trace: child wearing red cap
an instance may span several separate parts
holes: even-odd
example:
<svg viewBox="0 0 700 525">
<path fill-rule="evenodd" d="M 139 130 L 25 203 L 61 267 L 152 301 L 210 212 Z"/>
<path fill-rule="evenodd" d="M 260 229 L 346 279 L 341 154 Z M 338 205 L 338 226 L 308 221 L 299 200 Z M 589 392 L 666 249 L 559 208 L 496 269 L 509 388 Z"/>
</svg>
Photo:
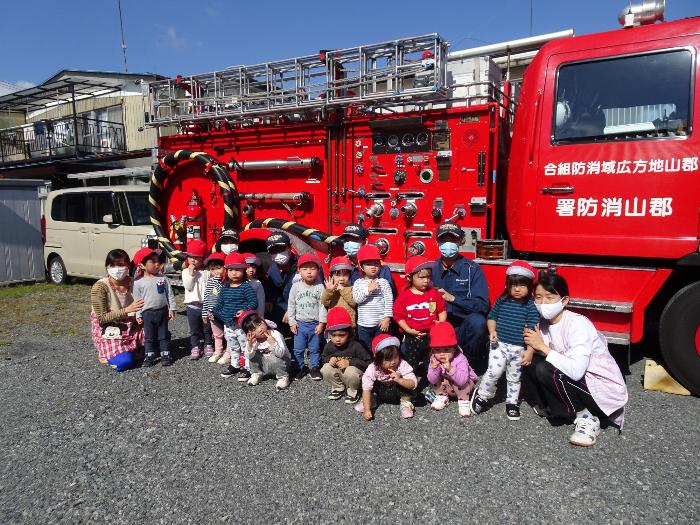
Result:
<svg viewBox="0 0 700 525">
<path fill-rule="evenodd" d="M 294 335 L 294 350 L 293 355 L 297 370 L 295 379 L 302 379 L 306 374 L 304 359 L 304 354 L 307 347 L 309 352 L 309 375 L 312 380 L 319 381 L 323 379 L 320 370 L 321 342 L 320 338 L 324 331 L 327 312 L 320 299 L 325 286 L 317 281 L 321 270 L 321 263 L 314 253 L 308 253 L 301 256 L 298 261 L 300 279 L 292 285 L 289 295 L 287 316 L 291 331 Z"/>
<path fill-rule="evenodd" d="M 289 378 L 290 354 L 281 333 L 275 329 L 276 323 L 266 320 L 254 310 L 250 310 L 239 313 L 237 321 L 245 335 L 246 339 L 245 355 L 250 367 L 251 374 L 247 382 L 248 386 L 257 386 L 265 376 L 273 376 L 277 378 L 276 387 L 277 391 L 285 389 L 289 386 Z"/>
<path fill-rule="evenodd" d="M 360 247 L 357 253 L 357 260 L 363 274 L 362 278 L 355 281 L 352 291 L 353 297 L 357 304 L 357 332 L 358 340 L 369 350 L 372 346 L 372 340 L 378 335 L 389 331 L 392 316 L 393 296 L 390 284 L 386 279 L 379 277 L 381 265 L 380 255 L 377 247 L 369 244 Z"/>
<path fill-rule="evenodd" d="M 439 322 L 430 329 L 430 359 L 427 371 L 427 378 L 435 395 L 431 408 L 435 410 L 441 410 L 447 406 L 451 397 L 457 399 L 459 416 L 466 417 L 471 414 L 469 397 L 478 378 L 458 345 L 455 331 L 451 324 L 444 322 Z"/>
<path fill-rule="evenodd" d="M 224 266 L 225 255 L 221 252 L 216 252 L 209 255 L 204 261 L 209 275 L 205 285 L 203 296 L 202 317 L 205 329 L 210 331 L 213 337 L 214 349 L 210 346 L 205 346 L 205 355 L 210 363 L 216 363 L 223 357 L 224 351 L 224 329 L 222 324 L 214 319 L 210 319 L 209 314 L 218 300 L 218 297 L 223 284 L 222 280 L 224 271 L 223 264 Z"/>
<path fill-rule="evenodd" d="M 157 347 L 160 351 L 162 366 L 170 366 L 174 363 L 169 352 L 170 333 L 168 329 L 168 321 L 174 319 L 176 306 L 175 299 L 171 286 L 167 278 L 161 273 L 164 261 L 162 251 L 145 247 L 138 250 L 133 259 L 135 265 L 141 269 L 143 273 L 142 278 L 135 281 L 132 294 L 135 300 L 143 299 L 144 303 L 142 308 L 136 312 L 137 323 L 143 325 L 145 340 L 145 359 L 143 363 L 143 367 L 152 367 L 155 363 Z"/>
<path fill-rule="evenodd" d="M 394 317 L 404 334 L 401 350 L 403 356 L 413 369 L 417 376 L 425 379 L 426 373 L 430 342 L 430 331 L 436 322 L 447 321 L 446 305 L 442 296 L 431 284 L 433 262 L 421 256 L 413 256 L 408 259 L 405 266 L 405 270 L 408 287 L 401 292 L 394 303 L 393 310 Z"/>
<path fill-rule="evenodd" d="M 206 331 L 202 318 L 202 310 L 204 290 L 209 274 L 204 268 L 203 262 L 206 251 L 206 246 L 204 242 L 198 239 L 192 239 L 187 242 L 186 254 L 187 258 L 187 265 L 182 271 L 181 277 L 185 293 L 184 300 L 190 334 L 191 353 L 189 357 L 193 360 L 199 359 L 202 355 L 202 350 L 199 343 L 203 340 L 205 347 L 211 348 L 212 344 L 211 330 L 207 327 Z"/>
<path fill-rule="evenodd" d="M 332 387 L 327 399 L 338 400 L 345 394 L 345 403 L 351 404 L 358 403 L 360 396 L 361 376 L 372 360 L 366 349 L 353 338 L 352 321 L 346 309 L 337 305 L 328 311 L 326 333 L 330 338 L 323 351 L 321 357 L 323 364 L 321 372 L 324 379 Z"/>
<path fill-rule="evenodd" d="M 506 271 L 506 280 L 504 292 L 496 301 L 488 316 L 487 325 L 491 345 L 488 368 L 472 398 L 471 407 L 473 413 L 478 415 L 486 409 L 489 402 L 495 395 L 497 382 L 505 370 L 507 380 L 506 413 L 509 420 L 520 420 L 520 410 L 519 403 L 520 391 L 521 365 L 527 366 L 532 362 L 533 349 L 524 343 L 524 328 L 533 329 L 539 322 L 540 316 L 532 298 L 535 274 L 531 265 L 524 261 L 514 261 Z"/>
<path fill-rule="evenodd" d="M 356 302 L 353 297 L 352 286 L 349 284 L 351 275 L 354 265 L 347 256 L 340 256 L 332 259 L 329 266 L 330 277 L 325 280 L 325 289 L 321 297 L 321 302 L 327 310 L 338 306 L 344 308 L 350 316 L 353 328 L 356 324 Z"/>
<path fill-rule="evenodd" d="M 364 420 L 369 421 L 373 419 L 372 408 L 384 403 L 399 403 L 401 419 L 411 418 L 414 414 L 414 407 L 411 400 L 415 394 L 418 381 L 410 365 L 401 358 L 399 350 L 400 342 L 397 338 L 388 334 L 380 334 L 373 339 L 372 350 L 374 355 L 373 362 L 369 365 L 362 378 L 362 401 L 355 406 L 356 410 L 363 413 Z"/>
</svg>

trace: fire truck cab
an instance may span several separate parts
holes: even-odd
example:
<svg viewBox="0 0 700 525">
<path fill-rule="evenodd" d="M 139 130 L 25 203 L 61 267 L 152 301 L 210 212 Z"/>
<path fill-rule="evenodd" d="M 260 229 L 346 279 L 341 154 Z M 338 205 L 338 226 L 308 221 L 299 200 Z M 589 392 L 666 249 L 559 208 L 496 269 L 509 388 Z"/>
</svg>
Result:
<svg viewBox="0 0 700 525">
<path fill-rule="evenodd" d="M 510 83 L 510 70 L 519 58 L 515 44 L 451 52 L 439 35 L 426 35 L 273 62 L 153 82 L 151 124 L 162 130 L 177 127 L 175 135 L 162 135 L 150 192 L 152 223 L 165 250 L 174 261 L 185 259 L 181 248 L 189 238 L 203 238 L 212 248 L 222 228 L 240 228 L 242 249 L 264 254 L 264 240 L 274 228 L 290 232 L 297 251 L 315 250 L 325 259 L 341 248 L 336 238 L 347 224 L 361 221 L 398 281 L 408 256 L 418 254 L 438 258 L 434 229 L 446 219 L 457 223 L 465 233 L 460 252 L 479 261 L 489 281 L 492 301 L 502 292 L 505 268 L 516 258 L 528 259 L 537 269 L 554 265 L 569 282 L 573 296 L 569 305 L 587 315 L 611 342 L 627 345 L 658 337 L 663 357 L 677 380 L 700 394 L 700 291 L 698 137 L 694 131 L 700 39 L 700 18 L 654 24 L 663 13 L 634 5 L 624 12 L 625 29 L 577 37 L 559 33 L 535 54 L 520 85 Z M 172 232 L 187 231 L 186 239 Z"/>
</svg>

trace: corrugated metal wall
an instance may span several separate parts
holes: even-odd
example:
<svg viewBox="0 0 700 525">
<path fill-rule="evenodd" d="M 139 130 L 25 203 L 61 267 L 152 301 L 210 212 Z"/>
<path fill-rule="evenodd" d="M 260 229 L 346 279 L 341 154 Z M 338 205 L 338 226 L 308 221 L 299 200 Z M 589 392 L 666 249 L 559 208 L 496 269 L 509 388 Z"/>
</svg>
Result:
<svg viewBox="0 0 700 525">
<path fill-rule="evenodd" d="M 35 180 L 0 180 L 0 284 L 6 284 L 27 281 L 45 280 L 45 272 L 43 260 L 43 244 L 41 230 L 41 205 L 38 189 L 45 185 L 45 181 Z"/>
</svg>

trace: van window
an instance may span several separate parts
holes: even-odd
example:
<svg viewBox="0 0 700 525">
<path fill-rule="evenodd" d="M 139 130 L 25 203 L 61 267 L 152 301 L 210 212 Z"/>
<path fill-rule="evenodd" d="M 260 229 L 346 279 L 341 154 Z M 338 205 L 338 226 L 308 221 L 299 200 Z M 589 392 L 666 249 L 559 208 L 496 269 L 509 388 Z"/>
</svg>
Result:
<svg viewBox="0 0 700 525">
<path fill-rule="evenodd" d="M 113 218 L 117 223 L 119 218 L 115 212 L 112 200 L 112 193 L 90 193 L 93 213 L 93 222 L 96 224 L 102 224 L 104 223 L 103 219 L 104 215 L 113 214 Z"/>
<path fill-rule="evenodd" d="M 86 194 L 80 193 L 70 193 L 57 196 L 52 203 L 51 216 L 54 221 L 86 223 L 91 221 L 87 211 L 87 207 Z"/>
<path fill-rule="evenodd" d="M 133 226 L 142 225 L 151 225 L 148 203 L 148 192 L 125 192 L 126 197 L 131 216 L 131 222 Z"/>
<path fill-rule="evenodd" d="M 563 65 L 558 70 L 552 139 L 554 143 L 569 143 L 681 137 L 690 134 L 692 57 L 688 50 L 675 50 L 651 54 L 632 56 Z"/>
</svg>

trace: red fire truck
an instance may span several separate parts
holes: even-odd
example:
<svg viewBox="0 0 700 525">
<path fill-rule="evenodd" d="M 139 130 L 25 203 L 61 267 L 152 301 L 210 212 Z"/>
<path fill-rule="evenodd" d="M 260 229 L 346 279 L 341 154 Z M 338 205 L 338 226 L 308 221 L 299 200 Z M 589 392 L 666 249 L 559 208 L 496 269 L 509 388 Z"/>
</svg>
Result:
<svg viewBox="0 0 700 525">
<path fill-rule="evenodd" d="M 150 86 L 154 102 L 150 123 L 161 130 L 158 160 L 151 183 L 151 217 L 162 245 L 173 260 L 185 259 L 180 248 L 189 238 L 202 237 L 212 247 L 223 227 L 241 228 L 242 250 L 264 253 L 264 240 L 274 228 L 289 231 L 298 252 L 315 250 L 324 258 L 334 251 L 335 241 L 345 224 L 362 221 L 397 279 L 409 254 L 438 258 L 434 235 L 437 224 L 449 219 L 460 225 L 466 233 L 461 252 L 478 260 L 488 277 L 493 300 L 502 291 L 505 267 L 515 258 L 527 259 L 536 267 L 556 266 L 571 284 L 571 306 L 587 315 L 611 342 L 627 345 L 657 336 L 666 363 L 679 382 L 700 395 L 700 202 L 699 175 L 700 137 L 693 131 L 694 111 L 700 100 L 697 57 L 700 46 L 700 18 L 661 23 L 663 2 L 647 2 L 627 8 L 621 17 L 626 27 L 610 32 L 574 37 L 567 34 L 547 35 L 545 46 L 537 38 L 449 53 L 447 43 L 435 34 L 363 46 L 156 82 Z M 522 60 L 530 61 L 520 84 L 509 80 Z"/>
</svg>

